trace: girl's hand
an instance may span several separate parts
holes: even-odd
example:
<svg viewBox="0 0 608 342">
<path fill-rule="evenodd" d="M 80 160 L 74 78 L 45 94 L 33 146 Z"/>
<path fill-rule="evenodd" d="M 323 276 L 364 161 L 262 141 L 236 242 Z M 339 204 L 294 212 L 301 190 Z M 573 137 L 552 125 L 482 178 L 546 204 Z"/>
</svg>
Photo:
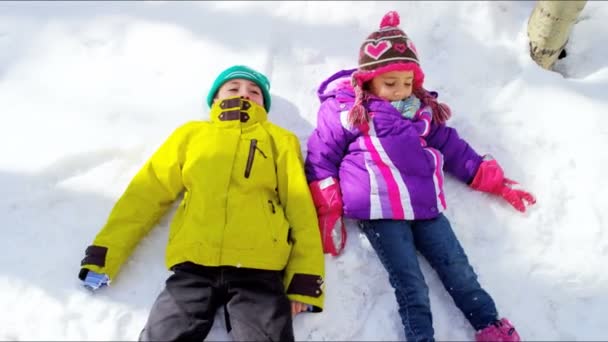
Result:
<svg viewBox="0 0 608 342">
<path fill-rule="evenodd" d="M 504 180 L 504 185 L 501 191 L 500 196 L 506 200 L 516 209 L 521 212 L 526 212 L 526 206 L 532 205 L 537 202 L 532 194 L 522 189 L 518 189 L 514 188 L 518 185 L 518 183 L 505 177 Z"/>
<path fill-rule="evenodd" d="M 537 202 L 532 194 L 522 189 L 518 189 L 518 183 L 505 177 L 502 169 L 495 159 L 488 159 L 483 161 L 480 165 L 478 170 L 470 186 L 476 190 L 499 195 L 517 210 L 521 212 L 525 212 L 527 207 Z"/>
</svg>

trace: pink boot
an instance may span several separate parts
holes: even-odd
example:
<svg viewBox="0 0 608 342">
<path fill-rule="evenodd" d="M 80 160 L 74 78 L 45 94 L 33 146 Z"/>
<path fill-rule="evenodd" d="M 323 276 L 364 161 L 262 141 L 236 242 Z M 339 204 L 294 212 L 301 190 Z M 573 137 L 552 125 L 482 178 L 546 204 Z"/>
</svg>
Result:
<svg viewBox="0 0 608 342">
<path fill-rule="evenodd" d="M 476 333 L 475 338 L 477 342 L 520 342 L 520 337 L 511 322 L 505 318 L 502 318 Z"/>
</svg>

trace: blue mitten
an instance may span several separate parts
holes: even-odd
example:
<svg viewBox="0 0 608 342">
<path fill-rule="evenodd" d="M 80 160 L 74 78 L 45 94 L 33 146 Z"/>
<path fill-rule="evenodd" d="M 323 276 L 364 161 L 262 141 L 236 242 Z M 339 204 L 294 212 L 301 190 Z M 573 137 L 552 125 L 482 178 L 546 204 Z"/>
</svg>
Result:
<svg viewBox="0 0 608 342">
<path fill-rule="evenodd" d="M 100 288 L 109 284 L 110 280 L 108 276 L 104 274 L 100 274 L 89 270 L 83 282 L 83 286 L 88 289 L 94 291 Z"/>
</svg>

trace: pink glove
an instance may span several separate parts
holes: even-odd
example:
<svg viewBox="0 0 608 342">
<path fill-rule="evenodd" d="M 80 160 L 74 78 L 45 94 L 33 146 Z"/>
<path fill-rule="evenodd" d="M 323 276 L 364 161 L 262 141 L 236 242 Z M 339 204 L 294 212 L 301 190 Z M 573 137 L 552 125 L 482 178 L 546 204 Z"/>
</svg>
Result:
<svg viewBox="0 0 608 342">
<path fill-rule="evenodd" d="M 339 255 L 342 251 L 345 245 L 346 239 L 346 232 L 344 222 L 342 216 L 342 207 L 343 205 L 339 185 L 336 179 L 332 177 L 310 183 L 310 188 L 312 196 L 317 212 L 321 234 L 324 253 L 329 253 L 335 256 Z"/>
<path fill-rule="evenodd" d="M 504 172 L 498 163 L 493 159 L 491 160 L 485 160 L 481 163 L 477 172 L 470 186 L 476 190 L 498 195 L 506 200 L 516 209 L 521 212 L 525 212 L 526 208 L 525 204 L 531 205 L 535 203 L 536 201 L 533 195 L 525 191 L 512 188 L 512 186 L 519 183 L 504 177 Z"/>
</svg>

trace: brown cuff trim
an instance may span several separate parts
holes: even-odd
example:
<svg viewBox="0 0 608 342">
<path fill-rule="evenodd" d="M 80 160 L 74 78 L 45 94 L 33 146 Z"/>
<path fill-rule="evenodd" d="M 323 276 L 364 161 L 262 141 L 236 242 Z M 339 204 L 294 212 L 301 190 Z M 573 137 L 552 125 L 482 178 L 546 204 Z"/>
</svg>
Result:
<svg viewBox="0 0 608 342">
<path fill-rule="evenodd" d="M 86 248 L 85 254 L 85 258 L 81 262 L 81 266 L 88 265 L 95 265 L 101 267 L 105 267 L 105 261 L 107 253 L 107 247 L 104 247 L 92 245 Z"/>
<path fill-rule="evenodd" d="M 323 283 L 323 278 L 317 275 L 303 274 L 296 273 L 293 277 L 289 286 L 287 290 L 287 294 L 294 294 L 303 295 L 316 298 L 322 295 L 323 293 L 321 286 Z"/>
</svg>

